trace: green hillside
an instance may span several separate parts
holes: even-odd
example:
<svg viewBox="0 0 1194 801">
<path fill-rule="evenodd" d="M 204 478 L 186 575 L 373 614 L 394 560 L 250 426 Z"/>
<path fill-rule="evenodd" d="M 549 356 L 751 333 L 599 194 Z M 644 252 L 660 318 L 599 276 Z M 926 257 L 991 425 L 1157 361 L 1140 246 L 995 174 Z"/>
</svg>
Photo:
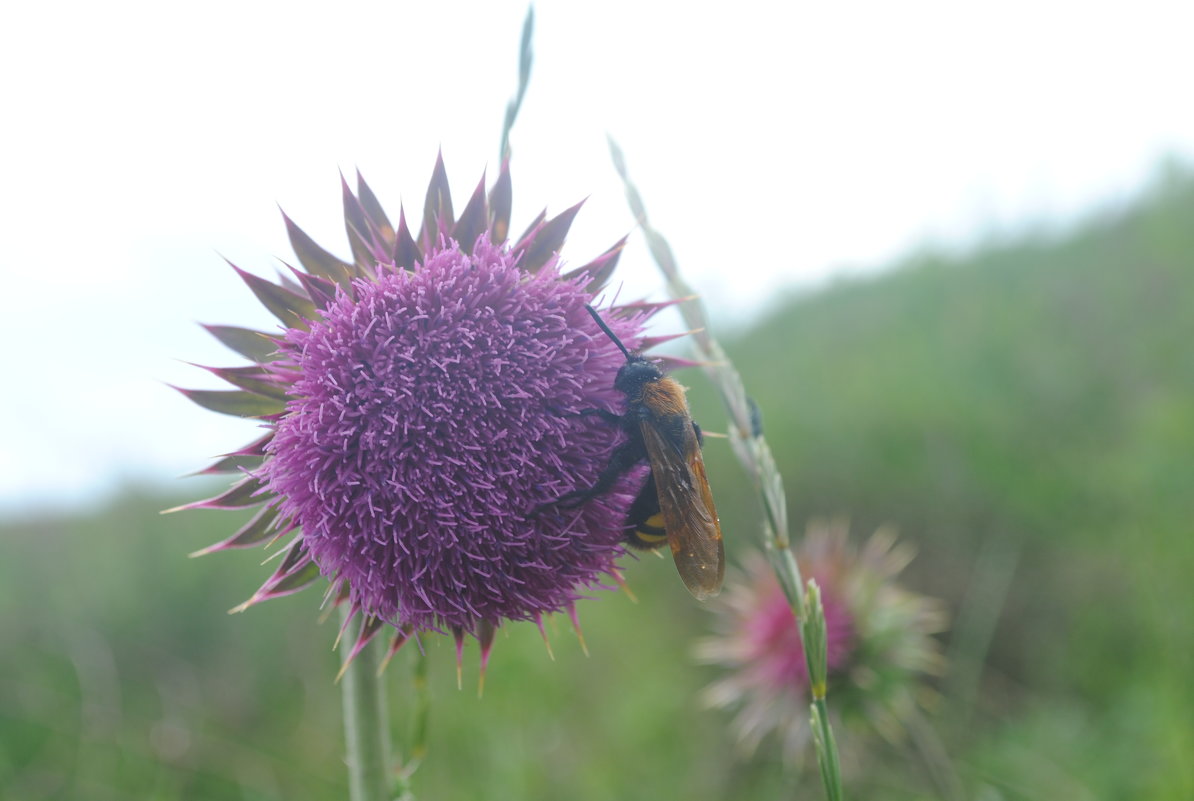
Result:
<svg viewBox="0 0 1194 801">
<path fill-rule="evenodd" d="M 1072 229 L 995 242 L 971 254 L 921 254 L 876 279 L 847 281 L 784 304 L 728 348 L 766 415 L 767 432 L 784 475 L 792 517 L 847 513 L 861 532 L 889 520 L 920 546 L 911 572 L 920 588 L 951 600 L 959 616 L 953 640 L 956 674 L 948 685 L 964 704 L 971 658 L 982 657 L 986 626 L 997 622 L 979 701 L 990 725 L 1077 726 L 1074 743 L 1058 742 L 1048 761 L 1101 798 L 1100 773 L 1125 797 L 1193 797 L 1191 721 L 1194 717 L 1194 602 L 1189 588 L 1194 560 L 1194 179 L 1172 166 L 1143 198 L 1124 208 L 1109 209 Z M 1030 769 L 1036 731 L 1014 729 Z M 726 516 L 750 515 L 735 493 L 724 503 Z M 706 400 L 704 420 L 719 414 Z"/>
<path fill-rule="evenodd" d="M 1194 573 L 1194 176 L 1172 168 L 1143 198 L 1066 230 L 1005 239 L 966 254 L 926 253 L 883 273 L 789 299 L 727 346 L 764 413 L 766 432 L 786 481 L 791 520 L 847 513 L 859 537 L 881 523 L 894 523 L 919 552 L 903 581 L 947 601 L 955 619 L 934 722 L 969 799 L 1194 798 L 1194 630 L 1189 576 Z M 156 511 L 180 500 L 133 491 L 91 514 L 0 525 L 0 638 L 0 799 L 332 799 L 345 797 L 333 622 L 318 625 L 318 590 L 227 616 L 265 577 L 259 552 L 224 553 L 188 561 L 186 554 L 231 532 L 235 514 L 200 512 L 160 517 Z M 614 592 L 579 607 L 591 656 L 584 657 L 566 620 L 549 627 L 556 661 L 549 660 L 534 626 L 513 626 L 497 641 L 483 699 L 475 698 L 476 646 L 466 653 L 465 692 L 456 691 L 453 647 L 440 637 L 427 640 L 432 692 L 430 754 L 414 780 L 419 799 L 623 799 L 822 798 L 819 780 L 784 767 L 767 746 L 751 762 L 734 754 L 725 714 L 701 710 L 694 697 L 717 673 L 691 662 L 692 641 L 708 631 L 710 616 L 684 593 L 667 562 L 646 558 L 626 568 L 640 603 Z M 865 765 L 846 765 L 850 798 L 937 798 L 915 749 L 881 745 Z M 758 541 L 755 501 L 722 440 L 705 446 L 730 549 L 738 553 Z M 397 742 L 410 741 L 412 647 L 392 664 L 388 682 Z M 697 373 L 689 372 L 696 416 L 712 431 L 724 417 Z M 193 499 L 204 492 L 197 480 L 181 490 Z"/>
</svg>

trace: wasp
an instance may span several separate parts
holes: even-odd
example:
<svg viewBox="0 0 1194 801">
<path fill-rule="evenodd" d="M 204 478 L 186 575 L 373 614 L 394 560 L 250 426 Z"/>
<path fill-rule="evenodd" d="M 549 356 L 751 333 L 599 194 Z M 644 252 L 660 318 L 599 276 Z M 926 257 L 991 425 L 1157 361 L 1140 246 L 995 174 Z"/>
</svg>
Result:
<svg viewBox="0 0 1194 801">
<path fill-rule="evenodd" d="M 617 448 L 592 487 L 569 493 L 556 501 L 562 506 L 575 506 L 608 491 L 622 474 L 646 461 L 651 473 L 627 513 L 625 543 L 634 549 L 653 550 L 668 542 L 680 577 L 691 594 L 700 601 L 719 593 L 724 575 L 724 549 L 721 530 L 703 462 L 701 431 L 689 414 L 684 388 L 644 356 L 630 352 L 591 306 L 585 306 L 600 328 L 627 357 L 617 374 L 613 385 L 627 397 L 623 415 L 601 409 L 585 410 L 581 414 L 594 414 L 623 429 L 628 439 Z"/>
</svg>

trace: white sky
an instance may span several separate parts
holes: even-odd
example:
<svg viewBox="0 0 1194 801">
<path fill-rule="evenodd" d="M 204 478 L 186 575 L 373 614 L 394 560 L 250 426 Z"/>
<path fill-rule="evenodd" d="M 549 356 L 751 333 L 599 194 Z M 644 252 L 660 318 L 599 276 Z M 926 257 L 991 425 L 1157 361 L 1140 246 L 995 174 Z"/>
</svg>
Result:
<svg viewBox="0 0 1194 801">
<path fill-rule="evenodd" d="M 251 424 L 202 411 L 163 385 L 219 386 L 180 359 L 216 365 L 237 361 L 194 323 L 272 324 L 218 254 L 264 276 L 290 256 L 277 204 L 327 248 L 345 254 L 337 171 L 360 168 L 387 208 L 419 203 L 438 147 L 461 200 L 496 160 L 502 113 L 514 86 L 523 0 L 479 2 L 112 2 L 9 3 L 0 14 L 0 270 L 6 301 L 0 324 L 6 378 L 0 396 L 0 513 L 91 502 L 129 479 L 167 481 L 253 436 Z M 656 224 L 670 239 L 689 279 L 733 324 L 789 286 L 807 286 L 841 270 L 875 268 L 927 241 L 962 244 L 1041 220 L 1061 220 L 1134 192 L 1165 153 L 1194 160 L 1192 5 L 1184 2 L 795 2 L 673 3 L 543 0 L 536 5 L 535 66 L 514 141 L 515 230 L 544 206 L 554 212 L 588 196 L 564 255 L 578 264 L 633 227 L 607 156 L 606 132 L 619 139 Z M 639 239 L 621 260 L 625 295 L 663 294 Z"/>
</svg>

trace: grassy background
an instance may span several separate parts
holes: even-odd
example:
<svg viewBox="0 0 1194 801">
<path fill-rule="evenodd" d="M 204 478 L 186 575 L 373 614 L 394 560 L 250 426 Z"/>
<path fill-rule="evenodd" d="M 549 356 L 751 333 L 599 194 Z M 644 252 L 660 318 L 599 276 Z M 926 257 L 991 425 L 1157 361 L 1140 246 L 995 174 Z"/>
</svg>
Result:
<svg viewBox="0 0 1194 801">
<path fill-rule="evenodd" d="M 726 345 L 764 412 L 767 434 L 786 480 L 792 520 L 848 512 L 860 537 L 882 522 L 893 522 L 920 551 L 904 583 L 947 600 L 955 622 L 945 641 L 952 660 L 935 723 L 969 798 L 1194 798 L 1194 631 L 1189 577 L 1194 573 L 1194 176 L 1170 166 L 1143 198 L 1067 230 L 1031 233 L 962 255 L 925 251 L 875 278 L 848 281 L 784 301 Z M 134 489 L 90 515 L 9 522 L 0 526 L 0 798 L 329 799 L 346 797 L 332 621 L 317 626 L 318 590 L 227 616 L 265 577 L 258 552 L 220 554 L 189 562 L 185 554 L 223 537 L 238 521 L 233 513 L 156 514 L 181 500 Z M 819 798 L 819 782 L 783 766 L 768 747 L 748 761 L 734 755 L 725 715 L 701 710 L 693 697 L 715 674 L 689 660 L 692 642 L 708 629 L 708 615 L 688 598 L 665 561 L 647 559 L 627 567 L 639 604 L 615 592 L 579 608 L 592 657 L 584 658 L 566 621 L 554 622 L 552 662 L 533 626 L 512 626 L 499 636 L 483 700 L 475 697 L 476 646 L 466 654 L 465 692 L 457 692 L 451 644 L 429 638 L 432 702 L 429 757 L 414 779 L 420 798 Z M 852 797 L 908 799 L 937 796 L 915 751 L 879 744 L 847 780 Z M 757 542 L 754 500 L 724 444 L 712 441 L 706 449 L 731 550 Z M 412 654 L 402 653 L 387 673 L 396 740 L 408 741 Z M 697 375 L 690 374 L 695 415 L 711 430 L 725 417 Z"/>
</svg>

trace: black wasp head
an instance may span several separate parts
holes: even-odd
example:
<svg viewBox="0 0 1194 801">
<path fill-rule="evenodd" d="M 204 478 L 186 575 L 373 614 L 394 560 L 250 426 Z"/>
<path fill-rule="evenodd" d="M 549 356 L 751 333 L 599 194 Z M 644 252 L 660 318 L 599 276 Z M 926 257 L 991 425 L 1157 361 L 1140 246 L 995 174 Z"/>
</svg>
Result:
<svg viewBox="0 0 1194 801">
<path fill-rule="evenodd" d="M 627 363 L 620 368 L 614 383 L 615 388 L 621 391 L 632 400 L 636 400 L 641 396 L 643 387 L 649 383 L 663 378 L 663 373 L 655 364 L 639 354 L 632 354 L 618 338 L 591 305 L 585 308 L 601 329 L 626 356 Z"/>
<path fill-rule="evenodd" d="M 663 374 L 659 367 L 641 355 L 630 355 L 626 364 L 620 368 L 614 382 L 614 387 L 631 398 L 636 398 L 640 396 L 645 385 L 663 378 Z"/>
</svg>

